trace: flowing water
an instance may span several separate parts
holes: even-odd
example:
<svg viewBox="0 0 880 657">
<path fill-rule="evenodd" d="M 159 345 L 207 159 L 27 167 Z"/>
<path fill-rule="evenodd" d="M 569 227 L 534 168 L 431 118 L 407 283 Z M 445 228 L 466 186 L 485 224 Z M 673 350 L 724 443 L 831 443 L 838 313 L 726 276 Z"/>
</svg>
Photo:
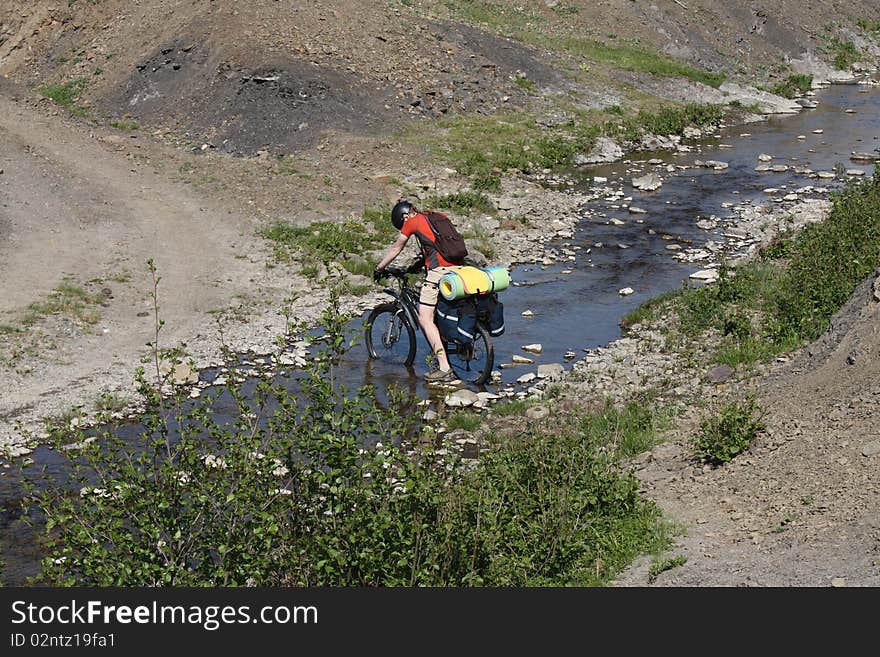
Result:
<svg viewBox="0 0 880 657">
<path fill-rule="evenodd" d="M 871 172 L 871 166 L 849 161 L 852 151 L 872 152 L 880 146 L 880 88 L 861 85 L 835 85 L 817 92 L 818 107 L 791 116 L 774 116 L 763 122 L 723 129 L 715 137 L 701 141 L 693 153 L 635 153 L 622 162 L 577 170 L 578 186 L 586 192 L 597 175 L 608 179 L 602 186 L 621 191 L 632 200 L 597 200 L 588 204 L 572 237 L 549 246 L 575 255 L 550 266 L 526 265 L 511 269 L 513 285 L 499 295 L 505 306 L 505 334 L 494 339 L 496 370 L 527 344 L 541 343 L 542 353 L 528 355 L 536 364 L 501 369 L 502 381 L 486 386 L 488 391 L 520 390 L 514 380 L 543 363 L 567 363 L 566 352 L 582 353 L 620 338 L 619 320 L 646 300 L 677 287 L 704 264 L 679 262 L 666 247 L 671 243 L 701 248 L 708 240 L 723 240 L 724 219 L 733 216 L 733 207 L 772 202 L 763 189 L 780 189 L 776 197 L 806 186 L 834 188 L 841 180 L 817 180 L 793 171 L 756 173 L 760 153 L 774 156 L 769 163 L 829 172 L 839 166 Z M 5 563 L 3 584 L 20 585 L 37 572 L 40 555 L 34 532 L 17 519 L 22 491 L 18 470 L 8 467 L 0 477 L 0 557 Z M 419 336 L 419 350 L 413 371 L 368 360 L 362 341 L 347 353 L 341 370 L 342 381 L 350 390 L 369 383 L 381 390 L 392 383 L 423 399 L 430 395 L 421 381 L 427 350 L 423 336 Z M 42 447 L 32 452 L 32 472 L 43 467 L 50 476 L 59 474 L 66 461 L 50 448 Z M 662 188 L 648 193 L 631 188 L 631 179 L 656 170 L 663 180 Z M 728 169 L 682 168 L 697 160 L 727 162 Z M 697 220 L 713 216 L 720 218 L 719 227 L 708 231 L 697 227 Z M 119 427 L 119 433 L 134 438 L 140 430 L 136 424 Z M 641 208 L 645 214 L 631 214 L 624 204 Z M 352 323 L 351 331 L 359 331 L 363 317 Z M 619 291 L 627 286 L 635 292 L 624 297 Z M 296 374 L 284 379 L 295 389 Z M 801 198 L 820 198 L 819 194 L 804 193 Z"/>
</svg>

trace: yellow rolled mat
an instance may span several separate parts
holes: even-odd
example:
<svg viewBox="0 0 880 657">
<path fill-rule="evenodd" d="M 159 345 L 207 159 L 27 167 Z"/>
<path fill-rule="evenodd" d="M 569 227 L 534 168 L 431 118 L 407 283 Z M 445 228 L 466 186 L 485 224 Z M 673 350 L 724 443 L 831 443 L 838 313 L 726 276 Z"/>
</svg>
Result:
<svg viewBox="0 0 880 657">
<path fill-rule="evenodd" d="M 461 266 L 456 268 L 442 277 L 439 284 L 439 289 L 442 296 L 448 301 L 459 299 L 469 295 L 482 294 L 501 291 L 507 288 L 510 283 L 509 272 L 503 267 L 492 267 L 484 269 L 470 266 Z"/>
</svg>

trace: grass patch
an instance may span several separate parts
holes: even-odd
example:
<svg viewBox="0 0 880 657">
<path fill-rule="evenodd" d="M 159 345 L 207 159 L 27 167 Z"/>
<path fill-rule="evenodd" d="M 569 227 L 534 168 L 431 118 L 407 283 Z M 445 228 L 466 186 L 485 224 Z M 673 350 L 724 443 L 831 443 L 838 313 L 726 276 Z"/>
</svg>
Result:
<svg viewBox="0 0 880 657">
<path fill-rule="evenodd" d="M 111 122 L 111 127 L 115 128 L 121 131 L 132 131 L 139 130 L 140 126 L 138 122 L 131 120 L 120 120 Z"/>
<path fill-rule="evenodd" d="M 490 198 L 480 191 L 476 190 L 468 190 L 442 195 L 431 194 L 425 201 L 425 206 L 433 208 L 440 208 L 462 214 L 469 215 L 474 211 L 489 213 L 494 213 L 496 209 Z"/>
<path fill-rule="evenodd" d="M 642 72 L 664 77 L 684 77 L 717 88 L 727 79 L 724 74 L 711 72 L 693 67 L 668 57 L 656 51 L 634 44 L 619 43 L 611 44 L 576 37 L 548 38 L 546 46 L 555 47 L 584 58 L 620 69 L 637 72 Z"/>
<path fill-rule="evenodd" d="M 548 25 L 547 15 L 510 3 L 487 1 L 465 2 L 461 0 L 447 0 L 444 4 L 454 17 L 472 24 L 483 25 L 500 34 L 540 48 L 560 51 L 620 69 L 668 77 L 685 77 L 717 88 L 725 79 L 724 74 L 714 73 L 693 67 L 635 43 L 602 43 L 573 33 L 567 23 L 567 16 L 578 12 L 575 5 L 557 5 L 553 12 L 557 17 L 553 22 L 552 29 L 540 29 Z"/>
<path fill-rule="evenodd" d="M 492 406 L 492 413 L 501 416 L 520 416 L 524 415 L 526 411 L 532 404 L 524 400 L 512 400 L 500 402 Z"/>
<path fill-rule="evenodd" d="M 648 582 L 653 583 L 661 573 L 665 572 L 684 565 L 687 561 L 687 558 L 682 555 L 679 555 L 674 557 L 663 559 L 655 559 L 650 566 L 648 576 Z"/>
<path fill-rule="evenodd" d="M 485 256 L 489 260 L 495 259 L 496 254 L 496 250 L 490 233 L 485 229 L 479 226 L 474 226 L 463 236 L 468 243 L 473 243 L 475 249 Z"/>
<path fill-rule="evenodd" d="M 463 411 L 452 414 L 447 420 L 446 424 L 449 431 L 460 429 L 465 431 L 472 432 L 479 428 L 483 421 L 481 415 L 471 412 Z"/>
<path fill-rule="evenodd" d="M 770 92 L 783 97 L 791 99 L 804 94 L 812 89 L 813 76 L 808 74 L 791 75 L 785 80 L 777 84 L 770 89 Z"/>
<path fill-rule="evenodd" d="M 57 104 L 67 109 L 78 116 L 84 116 L 88 113 L 84 108 L 76 106 L 75 102 L 80 96 L 88 84 L 89 80 L 86 76 L 65 82 L 53 85 L 41 85 L 35 90 L 39 93 L 52 100 Z"/>
<path fill-rule="evenodd" d="M 646 451 L 660 442 L 659 431 L 668 424 L 665 416 L 643 400 L 629 402 L 621 406 L 616 406 L 609 401 L 601 411 L 583 416 L 580 420 L 579 429 L 585 436 L 603 436 L 606 446 L 610 447 L 613 453 L 623 458 L 631 457 Z"/>
<path fill-rule="evenodd" d="M 275 257 L 282 262 L 300 261 L 302 275 L 313 278 L 319 274 L 321 263 L 337 262 L 350 272 L 369 276 L 373 267 L 365 263 L 362 254 L 385 245 L 393 239 L 396 231 L 388 218 L 388 210 L 368 209 L 363 212 L 363 221 L 350 220 L 338 223 L 324 221 L 316 222 L 308 226 L 296 226 L 283 222 L 278 222 L 260 231 L 260 235 L 274 244 Z"/>
<path fill-rule="evenodd" d="M 436 128 L 414 127 L 404 138 L 427 146 L 432 155 L 449 163 L 460 173 L 471 177 L 474 181 L 472 194 L 477 194 L 481 188 L 489 189 L 499 183 L 499 173 L 515 170 L 526 172 L 572 166 L 575 154 L 590 152 L 598 136 L 607 136 L 619 139 L 636 140 L 647 134 L 681 134 L 688 125 L 700 127 L 717 123 L 723 116 L 723 107 L 715 105 L 690 105 L 670 106 L 653 111 L 641 111 L 627 116 L 595 111 L 577 111 L 577 119 L 569 124 L 552 129 L 541 128 L 534 116 L 523 114 L 510 114 L 490 116 L 456 116 L 441 120 Z"/>
<path fill-rule="evenodd" d="M 835 67 L 840 70 L 848 70 L 854 63 L 860 59 L 860 54 L 854 43 L 842 40 L 834 36 L 828 40 L 825 46 L 824 50 L 833 57 L 833 63 Z"/>
<path fill-rule="evenodd" d="M 864 18 L 858 20 L 857 23 L 858 27 L 862 29 L 868 36 L 876 40 L 880 40 L 880 20 L 873 20 Z"/>
<path fill-rule="evenodd" d="M 65 278 L 48 297 L 45 301 L 31 304 L 27 309 L 22 321 L 25 326 L 31 326 L 46 316 L 53 314 L 60 314 L 90 325 L 97 323 L 100 319 L 100 313 L 94 308 L 105 300 L 101 294 L 91 294 L 68 278 Z"/>
</svg>

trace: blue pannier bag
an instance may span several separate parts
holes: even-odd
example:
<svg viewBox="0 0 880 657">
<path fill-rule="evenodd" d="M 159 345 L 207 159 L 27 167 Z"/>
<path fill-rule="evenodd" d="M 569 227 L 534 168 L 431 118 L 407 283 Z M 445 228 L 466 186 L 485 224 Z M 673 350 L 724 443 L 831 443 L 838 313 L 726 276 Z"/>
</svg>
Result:
<svg viewBox="0 0 880 657">
<path fill-rule="evenodd" d="M 498 294 L 493 292 L 485 295 L 478 295 L 476 305 L 477 315 L 479 319 L 489 330 L 491 336 L 496 337 L 502 335 L 504 330 L 503 303 L 498 300 Z"/>
<path fill-rule="evenodd" d="M 448 340 L 457 340 L 463 343 L 468 344 L 474 341 L 477 318 L 476 308 L 473 301 L 469 298 L 452 301 L 448 301 L 439 297 L 435 311 L 435 319 L 441 336 Z"/>
</svg>

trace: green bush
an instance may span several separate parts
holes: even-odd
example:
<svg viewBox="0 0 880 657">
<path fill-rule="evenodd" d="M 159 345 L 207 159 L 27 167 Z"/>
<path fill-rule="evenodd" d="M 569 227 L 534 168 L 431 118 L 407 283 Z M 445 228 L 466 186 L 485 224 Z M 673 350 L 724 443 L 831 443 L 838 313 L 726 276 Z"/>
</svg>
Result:
<svg viewBox="0 0 880 657">
<path fill-rule="evenodd" d="M 774 94 L 788 98 L 794 98 L 811 90 L 812 86 L 813 76 L 808 74 L 791 75 L 785 80 L 772 87 L 770 91 Z"/>
<path fill-rule="evenodd" d="M 331 303 L 324 317 L 327 337 L 302 380 L 299 400 L 279 383 L 262 380 L 250 389 L 231 382 L 216 401 L 204 398 L 194 409 L 160 395 L 162 359 L 180 359 L 179 351 L 161 351 L 154 346 L 155 382 L 139 373 L 140 390 L 148 407 L 138 444 L 128 445 L 110 431 L 91 443 L 81 431 L 63 438 L 79 444 L 79 450 L 58 450 L 68 458 L 72 480 L 31 492 L 33 504 L 45 517 L 47 555 L 35 583 L 55 585 L 126 586 L 523 586 L 604 584 L 640 553 L 667 547 L 667 531 L 655 506 L 639 498 L 637 479 L 620 467 L 602 422 L 559 426 L 546 433 L 530 429 L 512 439 L 494 439 L 471 469 L 445 448 L 406 452 L 418 429 L 414 401 L 392 391 L 388 405 L 379 405 L 371 387 L 349 393 L 335 381 L 334 370 L 346 346 L 336 292 L 331 292 Z"/>
<path fill-rule="evenodd" d="M 728 462 L 746 450 L 752 442 L 765 427 L 761 418 L 761 413 L 754 399 L 750 398 L 743 402 L 737 402 L 724 406 L 718 415 L 701 421 L 699 434 L 695 442 L 695 450 L 698 457 L 704 461 L 717 466 Z"/>
<path fill-rule="evenodd" d="M 790 257 L 784 275 L 779 282 L 780 290 L 774 309 L 775 321 L 773 333 L 779 339 L 789 336 L 801 341 L 814 339 L 828 328 L 831 317 L 845 302 L 859 283 L 880 265 L 880 168 L 875 168 L 875 176 L 832 195 L 833 207 L 826 221 L 807 226 L 790 247 Z"/>
</svg>

